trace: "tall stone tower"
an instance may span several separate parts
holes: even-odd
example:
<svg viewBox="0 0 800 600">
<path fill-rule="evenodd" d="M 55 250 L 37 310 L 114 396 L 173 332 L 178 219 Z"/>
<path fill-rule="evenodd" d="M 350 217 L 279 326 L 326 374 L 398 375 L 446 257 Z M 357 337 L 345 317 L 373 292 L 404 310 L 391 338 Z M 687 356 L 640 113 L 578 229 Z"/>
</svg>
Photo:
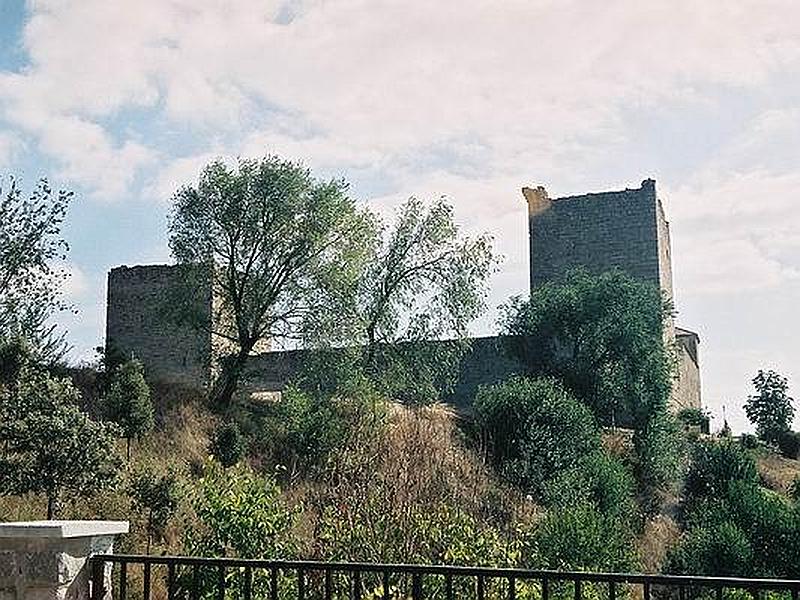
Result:
<svg viewBox="0 0 800 600">
<path fill-rule="evenodd" d="M 669 225 L 657 194 L 654 179 L 645 179 L 639 188 L 555 198 L 551 198 L 543 187 L 523 188 L 522 192 L 528 204 L 530 286 L 532 290 L 547 282 L 561 279 L 569 270 L 581 267 L 597 274 L 617 268 L 643 281 L 658 286 L 674 303 Z M 675 408 L 687 406 L 699 407 L 701 403 L 698 352 L 699 337 L 693 332 L 679 328 L 670 319 L 666 332 L 668 339 L 677 342 L 679 375 L 674 385 L 672 403 Z"/>
<path fill-rule="evenodd" d="M 655 180 L 647 179 L 636 189 L 588 194 L 551 199 L 544 188 L 522 188 L 528 204 L 530 268 L 530 285 L 532 289 L 543 283 L 561 278 L 570 269 L 582 267 L 598 274 L 616 267 L 635 277 L 658 286 L 672 299 L 673 293 L 669 227 L 655 189 Z"/>
<path fill-rule="evenodd" d="M 106 351 L 126 357 L 135 357 L 143 363 L 148 380 L 194 388 L 201 388 L 208 384 L 211 373 L 210 362 L 212 341 L 210 332 L 196 329 L 188 325 L 178 325 L 169 318 L 169 304 L 177 289 L 180 279 L 178 270 L 185 267 L 169 265 L 142 265 L 133 267 L 123 266 L 112 269 L 108 274 L 106 328 Z M 207 305 L 210 319 L 212 297 L 210 285 L 196 289 L 199 305 Z"/>
</svg>

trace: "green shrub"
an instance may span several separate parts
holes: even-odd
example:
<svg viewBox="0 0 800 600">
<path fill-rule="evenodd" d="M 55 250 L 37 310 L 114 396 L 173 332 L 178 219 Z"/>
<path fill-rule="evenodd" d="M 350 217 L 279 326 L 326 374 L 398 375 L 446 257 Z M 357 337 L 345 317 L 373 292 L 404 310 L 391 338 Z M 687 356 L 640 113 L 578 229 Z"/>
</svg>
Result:
<svg viewBox="0 0 800 600">
<path fill-rule="evenodd" d="M 618 519 L 605 516 L 591 506 L 585 504 L 573 507 L 553 510 L 538 524 L 531 535 L 525 566 L 558 570 L 585 570 L 599 572 L 629 572 L 635 570 L 638 566 L 633 535 L 628 524 Z"/>
<path fill-rule="evenodd" d="M 599 450 L 600 444 L 599 432 L 590 410 L 577 400 L 556 381 L 549 379 L 528 379 L 516 377 L 497 385 L 480 389 L 475 404 L 478 419 L 488 435 L 492 445 L 494 463 L 506 478 L 538 496 L 543 492 L 543 485 L 559 472 L 577 465 L 582 458 Z"/>
<path fill-rule="evenodd" d="M 244 439 L 238 426 L 235 422 L 229 421 L 221 424 L 216 428 L 210 448 L 211 454 L 225 467 L 229 467 L 234 465 L 240 461 L 244 454 L 246 445 Z"/>
<path fill-rule="evenodd" d="M 546 484 L 544 496 L 547 505 L 560 508 L 588 504 L 605 516 L 623 519 L 630 523 L 636 518 L 636 507 L 634 499 L 635 489 L 635 481 L 628 469 L 618 460 L 604 453 L 598 452 L 583 458 L 578 465 L 559 474 L 551 481 Z"/>
<path fill-rule="evenodd" d="M 745 433 L 740 436 L 739 441 L 741 445 L 745 448 L 750 450 L 759 448 L 761 444 L 757 436 L 750 434 Z"/>
<path fill-rule="evenodd" d="M 686 534 L 679 545 L 669 554 L 665 571 L 669 573 L 692 575 L 735 576 L 745 577 L 752 574 L 754 553 L 747 535 L 733 523 L 727 521 L 717 526 L 696 528 Z"/>
<path fill-rule="evenodd" d="M 287 473 L 289 479 L 309 473 L 323 464 L 329 455 L 345 446 L 359 427 L 378 427 L 383 421 L 383 402 L 366 382 L 359 381 L 331 396 L 313 394 L 292 386 L 283 391 L 280 402 L 259 407 L 240 421 L 250 428 L 249 433 L 253 441 L 252 448 L 263 455 L 270 464 Z"/>
<path fill-rule="evenodd" d="M 755 484 L 758 480 L 758 475 L 755 464 L 752 458 L 743 447 L 728 440 L 715 441 L 709 440 L 698 444 L 694 446 L 684 488 L 686 504 L 690 504 L 700 498 L 722 498 L 726 496 L 730 484 L 735 481 L 742 481 Z"/>
<path fill-rule="evenodd" d="M 663 411 L 653 413 L 642 428 L 634 432 L 634 444 L 636 451 L 636 475 L 641 507 L 646 515 L 653 515 L 657 513 L 663 502 L 665 494 L 677 481 L 681 472 L 684 454 L 684 443 L 678 424 L 672 416 Z"/>
<path fill-rule="evenodd" d="M 291 529 L 294 523 L 294 514 L 283 502 L 277 484 L 269 478 L 257 475 L 247 467 L 241 466 L 226 470 L 210 462 L 203 477 L 194 491 L 192 502 L 195 513 L 202 526 L 188 530 L 185 544 L 187 556 L 229 556 L 243 558 L 284 558 L 292 555 Z"/>
<path fill-rule="evenodd" d="M 791 459 L 797 459 L 800 454 L 800 433 L 792 431 L 785 431 L 778 434 L 777 444 L 782 456 Z"/>
<path fill-rule="evenodd" d="M 702 433 L 709 434 L 710 418 L 709 413 L 701 408 L 688 407 L 680 410 L 675 417 L 686 427 L 697 427 Z"/>
</svg>

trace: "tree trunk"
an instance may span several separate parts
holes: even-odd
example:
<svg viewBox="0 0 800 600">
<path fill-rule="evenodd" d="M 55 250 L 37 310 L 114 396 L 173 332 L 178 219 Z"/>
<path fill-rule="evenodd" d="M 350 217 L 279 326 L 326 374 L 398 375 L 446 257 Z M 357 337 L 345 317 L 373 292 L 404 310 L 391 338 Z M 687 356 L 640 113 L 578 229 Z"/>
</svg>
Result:
<svg viewBox="0 0 800 600">
<path fill-rule="evenodd" d="M 237 389 L 238 383 L 247 361 L 249 354 L 253 347 L 255 342 L 242 346 L 238 353 L 223 361 L 222 369 L 212 387 L 211 401 L 212 407 L 221 412 L 226 412 L 231 406 L 233 396 Z"/>
<path fill-rule="evenodd" d="M 131 438 L 129 437 L 127 438 L 126 439 L 126 459 L 128 463 L 130 463 L 131 453 Z"/>
<path fill-rule="evenodd" d="M 47 497 L 47 520 L 51 520 L 54 518 L 57 506 L 57 497 L 55 493 L 50 493 Z"/>
</svg>

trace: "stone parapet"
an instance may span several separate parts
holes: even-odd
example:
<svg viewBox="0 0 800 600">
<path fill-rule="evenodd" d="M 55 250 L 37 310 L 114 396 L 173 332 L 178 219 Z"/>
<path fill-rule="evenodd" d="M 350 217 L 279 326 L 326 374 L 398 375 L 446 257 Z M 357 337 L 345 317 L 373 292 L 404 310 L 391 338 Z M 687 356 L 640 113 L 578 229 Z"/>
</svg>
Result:
<svg viewBox="0 0 800 600">
<path fill-rule="evenodd" d="M 0 600 L 87 600 L 90 596 L 90 582 L 92 578 L 88 562 L 92 555 L 112 553 L 116 536 L 128 532 L 129 524 L 125 521 L 36 521 L 28 522 L 0 523 Z M 110 600 L 111 573 L 109 565 L 103 573 L 105 596 Z"/>
</svg>

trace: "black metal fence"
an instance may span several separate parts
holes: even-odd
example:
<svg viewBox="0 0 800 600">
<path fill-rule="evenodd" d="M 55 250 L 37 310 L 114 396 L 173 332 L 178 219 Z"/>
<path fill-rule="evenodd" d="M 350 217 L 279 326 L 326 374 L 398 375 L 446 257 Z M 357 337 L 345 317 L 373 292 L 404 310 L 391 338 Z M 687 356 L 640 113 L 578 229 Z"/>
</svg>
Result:
<svg viewBox="0 0 800 600">
<path fill-rule="evenodd" d="M 641 600 L 707 598 L 711 600 L 798 600 L 800 580 L 573 572 L 456 566 L 348 563 L 156 556 L 107 555 L 92 557 L 92 600 L 103 600 L 111 590 L 114 600 L 312 600 L 390 600 L 506 599 L 511 600 L 619 600 L 626 598 Z M 105 573 L 112 567 L 112 590 L 106 589 Z"/>
</svg>

